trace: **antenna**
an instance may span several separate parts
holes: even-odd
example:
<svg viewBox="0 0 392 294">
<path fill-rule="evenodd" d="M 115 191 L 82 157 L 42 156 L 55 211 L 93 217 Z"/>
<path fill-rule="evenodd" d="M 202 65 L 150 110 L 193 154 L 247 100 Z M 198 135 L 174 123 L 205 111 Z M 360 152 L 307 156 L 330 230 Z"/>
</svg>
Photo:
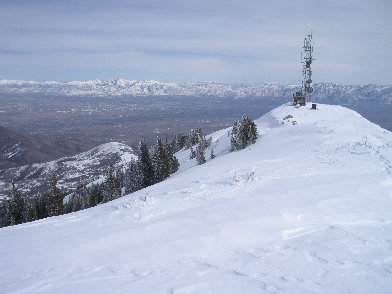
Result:
<svg viewBox="0 0 392 294">
<path fill-rule="evenodd" d="M 303 53 L 303 59 L 302 63 L 303 65 L 302 74 L 303 78 L 302 83 L 302 92 L 309 102 L 313 91 L 312 82 L 312 71 L 311 66 L 313 59 L 314 61 L 312 54 L 313 50 L 312 39 L 312 33 L 308 34 L 310 35 L 305 36 L 304 40 Z"/>
<path fill-rule="evenodd" d="M 312 55 L 313 51 L 312 38 L 312 31 L 310 34 L 305 36 L 304 40 L 303 49 L 301 52 L 302 76 L 301 90 L 295 93 L 294 98 L 293 105 L 301 105 L 306 106 L 306 101 L 310 102 L 311 94 L 313 91 L 312 77 L 312 73 L 311 64 L 314 59 Z"/>
</svg>

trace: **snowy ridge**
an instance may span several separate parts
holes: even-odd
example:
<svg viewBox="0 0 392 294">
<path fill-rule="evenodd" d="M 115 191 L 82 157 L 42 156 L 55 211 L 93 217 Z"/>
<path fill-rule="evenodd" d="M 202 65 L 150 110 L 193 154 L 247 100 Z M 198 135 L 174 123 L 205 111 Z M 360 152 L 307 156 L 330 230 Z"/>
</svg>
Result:
<svg viewBox="0 0 392 294">
<path fill-rule="evenodd" d="M 10 189 L 13 178 L 17 182 L 20 189 L 25 192 L 37 192 L 37 189 L 46 189 L 51 176 L 54 172 L 59 180 L 59 186 L 66 191 L 70 189 L 76 188 L 77 185 L 86 181 L 90 181 L 97 177 L 104 175 L 110 163 L 117 167 L 125 166 L 131 159 L 136 157 L 131 147 L 121 143 L 113 142 L 100 145 L 90 150 L 71 157 L 65 157 L 53 161 L 0 170 L 0 196 L 6 196 Z"/>
<path fill-rule="evenodd" d="M 255 293 L 389 293 L 392 284 L 392 133 L 372 124 L 355 112 L 343 107 L 319 104 L 317 112 L 306 107 L 281 106 L 256 121 L 260 134 L 258 141 L 245 150 L 229 153 L 229 129 L 211 134 L 214 151 L 217 157 L 200 166 L 190 159 L 187 150 L 177 154 L 182 168 L 168 180 L 111 202 L 90 209 L 0 230 L 0 281 L 3 293 Z"/>
<path fill-rule="evenodd" d="M 301 87 L 298 85 L 291 85 L 276 83 L 266 83 L 255 85 L 233 84 L 216 83 L 212 82 L 182 83 L 151 81 L 139 81 L 119 79 L 117 80 L 102 80 L 59 82 L 50 81 L 44 82 L 9 80 L 0 80 L 0 93 L 9 94 L 34 94 L 76 96 L 116 96 L 120 95 L 139 96 L 186 96 L 199 97 L 208 96 L 241 98 L 252 97 L 289 97 Z M 365 100 L 370 99 L 385 103 L 392 103 L 392 86 L 388 86 L 366 85 L 362 86 L 354 85 L 339 85 L 331 83 L 319 83 L 314 85 L 314 95 L 323 100 L 333 97 L 337 101 L 348 101 Z"/>
</svg>

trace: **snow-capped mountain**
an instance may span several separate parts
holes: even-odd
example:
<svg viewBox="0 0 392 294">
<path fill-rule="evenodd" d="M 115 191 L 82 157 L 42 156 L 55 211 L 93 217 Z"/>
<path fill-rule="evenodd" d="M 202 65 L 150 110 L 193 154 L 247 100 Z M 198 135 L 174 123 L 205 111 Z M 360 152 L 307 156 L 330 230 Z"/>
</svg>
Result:
<svg viewBox="0 0 392 294">
<path fill-rule="evenodd" d="M 126 165 L 132 158 L 136 157 L 133 152 L 132 148 L 124 144 L 113 142 L 103 144 L 88 151 L 69 157 L 65 157 L 49 162 L 26 165 L 19 167 L 4 169 L 0 169 L 0 197 L 6 197 L 11 188 L 11 183 L 13 179 L 20 190 L 29 195 L 35 195 L 38 191 L 45 192 L 49 185 L 52 174 L 54 173 L 58 179 L 58 186 L 64 191 L 75 188 L 79 184 L 92 181 L 94 179 L 105 174 L 106 170 L 110 164 L 119 167 Z"/>
<path fill-rule="evenodd" d="M 372 124 L 357 113 L 344 107 L 319 104 L 317 110 L 310 110 L 309 106 L 298 108 L 284 105 L 256 120 L 260 136 L 255 144 L 241 151 L 230 152 L 229 128 L 212 134 L 212 147 L 217 157 L 198 167 L 194 160 L 189 160 L 189 150 L 176 154 L 181 162 L 181 169 L 167 180 L 111 202 L 90 209 L 7 228 L 0 229 L 0 282 L 3 293 L 281 293 L 389 293 L 392 286 L 392 133 Z"/>
<path fill-rule="evenodd" d="M 10 80 L 0 80 L 0 93 L 7 94 L 29 94 L 83 96 L 116 96 L 120 95 L 139 96 L 184 96 L 201 97 L 208 96 L 241 98 L 252 97 L 290 97 L 293 93 L 299 89 L 299 85 L 291 85 L 275 83 L 266 83 L 255 85 L 233 84 L 216 83 L 212 82 L 182 83 L 151 81 L 139 81 L 119 79 L 117 80 L 99 80 L 64 82 L 56 82 L 52 81 L 42 82 Z M 339 85 L 331 83 L 320 83 L 314 85 L 314 97 L 322 101 L 333 98 L 334 102 L 339 101 L 357 101 L 370 99 L 379 103 L 392 103 L 392 86 L 387 86 L 367 85 L 363 86 L 353 85 Z"/>
</svg>

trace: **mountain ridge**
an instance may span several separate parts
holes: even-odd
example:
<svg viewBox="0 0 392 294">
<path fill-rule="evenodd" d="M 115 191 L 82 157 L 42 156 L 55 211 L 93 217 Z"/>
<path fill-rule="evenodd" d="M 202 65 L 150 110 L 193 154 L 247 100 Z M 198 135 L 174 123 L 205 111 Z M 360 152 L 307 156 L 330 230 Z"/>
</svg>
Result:
<svg viewBox="0 0 392 294">
<path fill-rule="evenodd" d="M 286 96 L 290 97 L 296 90 L 300 89 L 300 85 L 277 83 L 264 83 L 251 85 L 208 82 L 183 83 L 152 81 L 142 81 L 118 79 L 116 80 L 100 80 L 61 82 L 49 81 L 45 82 L 10 80 L 0 80 L 0 94 L 30 94 L 53 95 L 76 96 L 118 96 L 122 95 L 137 96 L 185 96 L 200 97 L 207 96 L 241 98 L 258 97 L 277 97 Z M 380 103 L 392 104 L 392 85 L 381 86 L 372 84 L 364 85 L 342 85 L 331 83 L 315 83 L 313 96 L 321 102 L 328 98 L 334 97 L 336 101 L 343 101 L 347 100 L 352 101 L 358 100 L 358 101 L 371 99 Z"/>
<path fill-rule="evenodd" d="M 100 145 L 89 150 L 72 156 L 59 158 L 48 162 L 36 163 L 15 167 L 4 169 L 0 169 L 0 197 L 6 197 L 11 189 L 11 183 L 13 179 L 19 189 L 28 195 L 34 197 L 38 192 L 42 193 L 46 191 L 50 185 L 51 174 L 55 174 L 58 180 L 58 185 L 64 193 L 76 188 L 80 184 L 93 181 L 97 177 L 103 176 L 110 164 L 117 168 L 122 168 L 136 156 L 130 146 L 121 143 L 111 142 Z"/>
<path fill-rule="evenodd" d="M 295 293 L 388 293 L 392 285 L 390 277 L 391 262 L 392 206 L 392 133 L 368 121 L 355 112 L 344 107 L 319 104 L 316 111 L 309 106 L 297 108 L 286 105 L 277 108 L 255 121 L 260 135 L 256 143 L 241 151 L 230 152 L 230 128 L 210 134 L 216 157 L 201 165 L 189 158 L 189 149 L 176 154 L 181 163 L 180 170 L 165 181 L 99 206 L 65 215 L 0 229 L 0 254 L 0 282 L 5 293 L 33 291 L 44 293 L 187 293 L 273 293 L 284 291 Z"/>
</svg>

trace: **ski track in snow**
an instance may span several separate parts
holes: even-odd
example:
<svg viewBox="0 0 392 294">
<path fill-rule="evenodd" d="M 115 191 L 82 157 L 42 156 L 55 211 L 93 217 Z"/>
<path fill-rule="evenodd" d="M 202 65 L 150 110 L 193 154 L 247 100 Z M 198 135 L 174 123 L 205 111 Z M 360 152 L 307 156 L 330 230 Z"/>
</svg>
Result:
<svg viewBox="0 0 392 294">
<path fill-rule="evenodd" d="M 98 207 L 58 217 L 49 218 L 0 230 L 0 293 L 281 293 L 389 293 L 392 288 L 392 202 L 391 150 L 392 134 L 367 121 L 351 110 L 336 106 L 320 105 L 318 111 L 310 111 L 308 107 L 296 108 L 283 105 L 256 121 L 261 135 L 257 143 L 242 151 L 229 153 L 228 129 L 211 134 L 216 158 L 200 166 L 195 166 L 195 160 L 189 160 L 189 151 L 181 151 L 177 155 L 181 163 L 180 170 L 168 180 Z M 284 119 L 289 113 L 293 119 Z"/>
</svg>

